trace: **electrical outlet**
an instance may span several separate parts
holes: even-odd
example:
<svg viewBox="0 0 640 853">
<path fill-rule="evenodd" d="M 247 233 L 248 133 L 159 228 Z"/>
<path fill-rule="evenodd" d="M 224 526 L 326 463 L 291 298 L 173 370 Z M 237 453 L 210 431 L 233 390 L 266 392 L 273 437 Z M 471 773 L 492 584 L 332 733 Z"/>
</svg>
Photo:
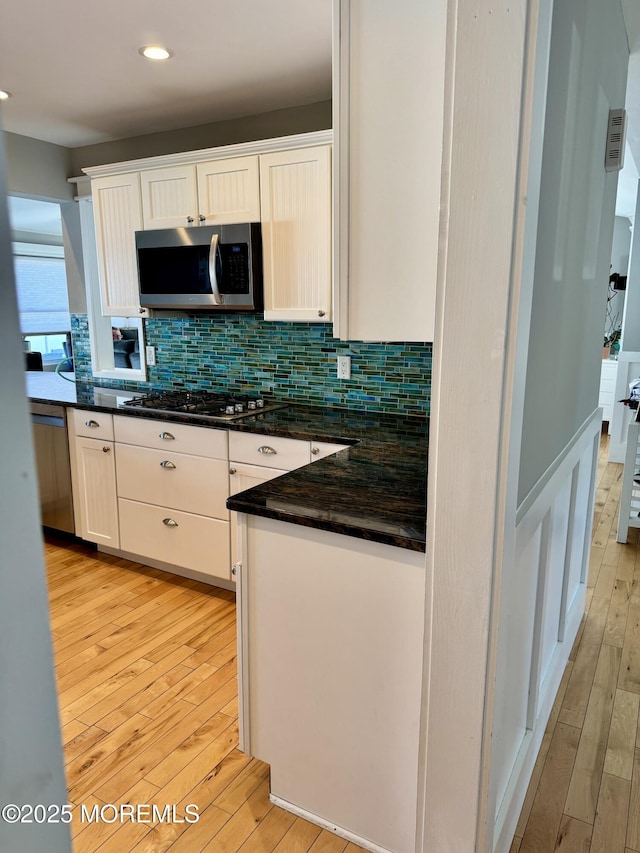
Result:
<svg viewBox="0 0 640 853">
<path fill-rule="evenodd" d="M 351 356 L 337 356 L 337 377 L 340 379 L 351 379 Z"/>
<path fill-rule="evenodd" d="M 156 351 L 154 346 L 145 346 L 145 354 L 147 366 L 148 365 L 152 366 L 156 364 Z"/>
</svg>

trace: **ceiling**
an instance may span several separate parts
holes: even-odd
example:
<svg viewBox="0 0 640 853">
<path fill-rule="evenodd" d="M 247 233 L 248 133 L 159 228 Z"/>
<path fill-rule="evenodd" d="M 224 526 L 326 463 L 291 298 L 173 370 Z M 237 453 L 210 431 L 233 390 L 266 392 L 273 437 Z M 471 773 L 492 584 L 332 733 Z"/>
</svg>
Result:
<svg viewBox="0 0 640 853">
<path fill-rule="evenodd" d="M 0 87 L 13 93 L 1 110 L 5 130 L 70 147 L 74 147 L 193 126 L 328 100 L 331 96 L 331 24 L 332 0 L 206 0 L 185 4 L 172 0 L 110 0 L 100 3 L 59 0 L 50 4 L 39 0 L 0 0 Z M 137 53 L 141 46 L 161 43 L 175 53 L 167 62 L 151 62 Z"/>
<path fill-rule="evenodd" d="M 0 0 L 0 88 L 8 89 L 14 96 L 2 105 L 2 121 L 7 131 L 71 147 L 76 147 L 198 125 L 322 101 L 331 98 L 331 0 L 203 0 L 185 6 L 174 0 L 109 0 L 100 4 L 61 0 L 49 4 L 41 0 Z M 617 215 L 634 217 L 640 160 L 640 3 L 636 0 L 621 0 L 632 52 L 626 103 L 628 118 L 626 168 L 619 174 Z M 174 52 L 173 58 L 164 63 L 145 61 L 137 51 L 141 46 L 161 42 Z M 12 210 L 13 216 L 27 216 L 27 211 Z"/>
</svg>

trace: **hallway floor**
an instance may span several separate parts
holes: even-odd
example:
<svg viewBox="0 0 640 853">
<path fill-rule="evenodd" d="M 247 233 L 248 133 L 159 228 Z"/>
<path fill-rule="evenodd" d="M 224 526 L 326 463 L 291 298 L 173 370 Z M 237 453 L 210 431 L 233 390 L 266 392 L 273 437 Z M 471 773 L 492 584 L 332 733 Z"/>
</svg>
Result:
<svg viewBox="0 0 640 853">
<path fill-rule="evenodd" d="M 628 853 L 640 851 L 640 550 L 637 530 L 630 530 L 628 545 L 615 542 L 623 465 L 607 462 L 608 436 L 602 436 L 585 615 L 570 656 L 550 718 L 511 847 L 511 853 Z"/>
</svg>

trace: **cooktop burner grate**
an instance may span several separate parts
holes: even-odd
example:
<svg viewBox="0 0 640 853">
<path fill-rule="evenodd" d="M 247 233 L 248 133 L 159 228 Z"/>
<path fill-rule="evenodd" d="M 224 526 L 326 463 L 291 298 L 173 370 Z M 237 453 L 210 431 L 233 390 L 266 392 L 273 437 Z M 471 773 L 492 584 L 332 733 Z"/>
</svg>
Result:
<svg viewBox="0 0 640 853">
<path fill-rule="evenodd" d="M 203 419 L 228 421 L 276 410 L 287 406 L 289 404 L 266 400 L 260 396 L 228 394 L 209 391 L 170 391 L 154 392 L 123 402 L 121 406 L 137 410 L 162 413 L 183 413 Z"/>
</svg>

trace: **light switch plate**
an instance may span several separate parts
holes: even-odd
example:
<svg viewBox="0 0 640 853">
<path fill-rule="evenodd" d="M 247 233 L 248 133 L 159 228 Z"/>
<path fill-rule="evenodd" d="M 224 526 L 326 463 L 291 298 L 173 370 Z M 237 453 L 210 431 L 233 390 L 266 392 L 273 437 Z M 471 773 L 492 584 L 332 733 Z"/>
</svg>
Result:
<svg viewBox="0 0 640 853">
<path fill-rule="evenodd" d="M 154 346 L 145 346 L 145 353 L 146 361 L 147 365 L 154 366 L 156 363 L 156 351 Z"/>
</svg>

